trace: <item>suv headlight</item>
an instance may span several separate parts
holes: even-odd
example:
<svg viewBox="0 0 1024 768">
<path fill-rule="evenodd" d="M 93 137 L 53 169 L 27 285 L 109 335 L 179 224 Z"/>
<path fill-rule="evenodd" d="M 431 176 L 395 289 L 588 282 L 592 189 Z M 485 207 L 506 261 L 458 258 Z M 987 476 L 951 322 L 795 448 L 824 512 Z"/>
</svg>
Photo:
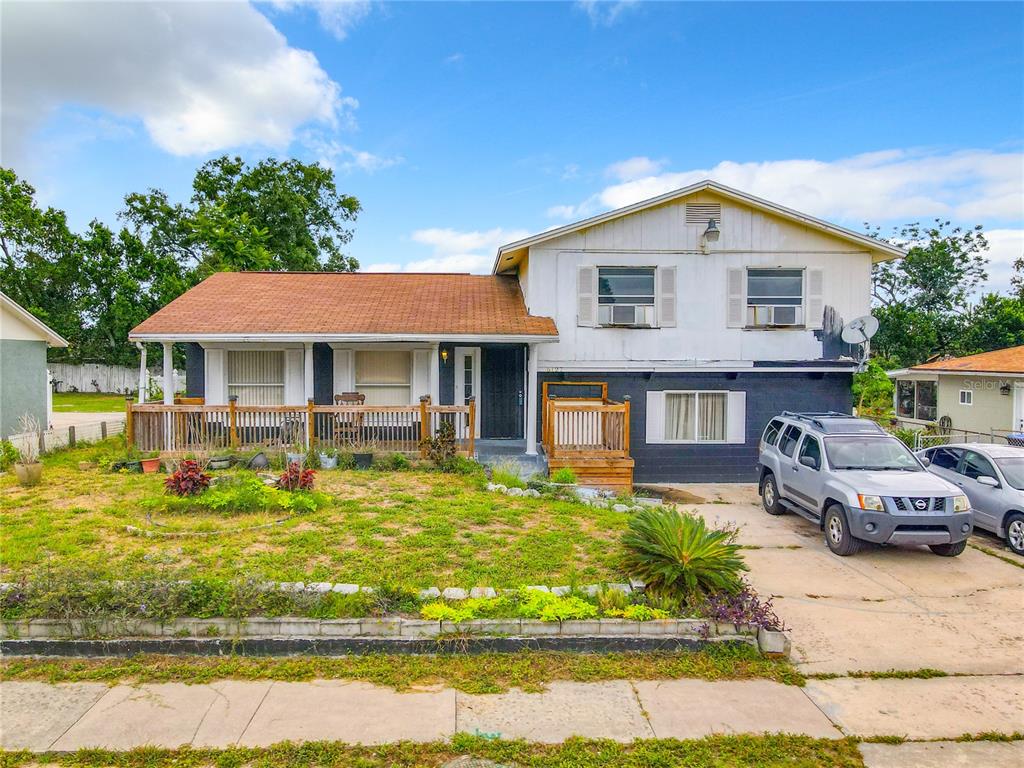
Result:
<svg viewBox="0 0 1024 768">
<path fill-rule="evenodd" d="M 970 510 L 970 501 L 966 495 L 958 495 L 953 497 L 953 512 L 966 512 Z"/>
<path fill-rule="evenodd" d="M 881 497 L 876 495 L 869 495 L 859 494 L 857 496 L 860 508 L 865 510 L 880 511 L 884 511 L 884 506 Z"/>
</svg>

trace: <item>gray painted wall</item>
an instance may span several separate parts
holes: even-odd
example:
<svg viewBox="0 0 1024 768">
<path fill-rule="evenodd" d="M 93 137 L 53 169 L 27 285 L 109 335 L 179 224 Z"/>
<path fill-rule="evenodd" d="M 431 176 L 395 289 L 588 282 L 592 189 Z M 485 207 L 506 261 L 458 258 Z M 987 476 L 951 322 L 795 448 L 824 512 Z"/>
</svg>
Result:
<svg viewBox="0 0 1024 768">
<path fill-rule="evenodd" d="M 47 406 L 46 341 L 39 341 L 0 339 L 0 436 L 6 437 L 19 431 L 19 418 L 27 412 L 34 414 L 45 429 L 48 419 Z"/>
<path fill-rule="evenodd" d="M 575 373 L 571 376 L 556 374 L 539 374 L 539 381 L 588 380 L 608 382 L 610 399 L 620 401 L 627 395 L 631 396 L 630 451 L 635 461 L 634 478 L 636 482 L 757 482 L 758 444 L 761 432 L 771 417 L 784 410 L 850 412 L 852 405 L 851 387 L 852 375 L 845 373 L 773 373 L 763 372 L 721 373 Z M 646 444 L 646 391 L 668 389 L 727 390 L 746 391 L 746 444 L 682 445 Z M 542 433 L 538 413 L 538 435 Z"/>
<path fill-rule="evenodd" d="M 186 397 L 205 397 L 205 363 L 204 350 L 200 344 L 193 342 L 183 343 L 185 355 L 186 387 Z"/>
</svg>

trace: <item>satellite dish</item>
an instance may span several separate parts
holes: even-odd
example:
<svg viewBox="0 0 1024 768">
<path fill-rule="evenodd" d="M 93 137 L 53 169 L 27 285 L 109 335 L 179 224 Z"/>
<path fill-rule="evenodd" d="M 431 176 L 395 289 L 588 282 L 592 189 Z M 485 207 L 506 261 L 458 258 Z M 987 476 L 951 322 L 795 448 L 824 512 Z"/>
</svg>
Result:
<svg viewBox="0 0 1024 768">
<path fill-rule="evenodd" d="M 867 342 L 877 333 L 879 325 L 878 320 L 874 317 L 870 315 L 866 315 L 854 319 L 844 326 L 841 335 L 842 340 L 849 344 L 863 344 Z"/>
</svg>

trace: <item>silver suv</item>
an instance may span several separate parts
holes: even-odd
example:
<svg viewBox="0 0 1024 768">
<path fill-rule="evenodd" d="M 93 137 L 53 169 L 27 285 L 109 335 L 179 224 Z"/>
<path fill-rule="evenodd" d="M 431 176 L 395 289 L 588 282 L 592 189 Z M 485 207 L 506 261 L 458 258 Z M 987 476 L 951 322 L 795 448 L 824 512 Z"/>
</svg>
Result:
<svg viewBox="0 0 1024 768">
<path fill-rule="evenodd" d="M 769 422 L 761 438 L 759 460 L 761 497 L 765 510 L 774 516 L 791 510 L 818 524 L 825 533 L 825 542 L 832 552 L 843 557 L 858 552 L 863 542 L 926 545 L 937 555 L 955 557 L 964 550 L 973 525 L 969 499 L 959 487 L 927 471 L 911 450 L 872 421 L 838 413 L 783 413 Z"/>
</svg>

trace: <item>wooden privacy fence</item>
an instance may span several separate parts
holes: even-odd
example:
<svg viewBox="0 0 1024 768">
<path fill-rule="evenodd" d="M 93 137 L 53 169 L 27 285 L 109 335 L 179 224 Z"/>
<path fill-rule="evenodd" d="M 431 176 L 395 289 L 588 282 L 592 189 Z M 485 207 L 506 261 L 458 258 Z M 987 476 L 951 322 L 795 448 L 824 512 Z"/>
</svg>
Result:
<svg viewBox="0 0 1024 768">
<path fill-rule="evenodd" d="M 548 458 L 589 457 L 625 458 L 629 456 L 629 414 L 630 404 L 627 397 L 622 403 L 607 399 L 607 384 L 603 382 L 544 382 L 542 393 L 542 441 Z M 556 397 L 549 392 L 549 386 L 563 386 L 577 388 L 600 388 L 600 396 L 582 396 Z"/>
<path fill-rule="evenodd" d="M 237 405 L 233 399 L 227 405 L 183 404 L 139 404 L 128 401 L 126 407 L 126 433 L 129 443 L 143 451 L 185 452 L 202 450 L 235 449 L 351 450 L 361 447 L 369 451 L 411 453 L 421 451 L 421 440 L 437 435 L 442 423 L 452 423 L 458 452 L 473 456 L 475 405 L 472 399 L 466 406 L 433 406 L 428 398 L 423 398 L 419 405 L 399 406 L 352 405 L 316 405 L 311 400 L 304 406 L 265 406 Z"/>
</svg>

